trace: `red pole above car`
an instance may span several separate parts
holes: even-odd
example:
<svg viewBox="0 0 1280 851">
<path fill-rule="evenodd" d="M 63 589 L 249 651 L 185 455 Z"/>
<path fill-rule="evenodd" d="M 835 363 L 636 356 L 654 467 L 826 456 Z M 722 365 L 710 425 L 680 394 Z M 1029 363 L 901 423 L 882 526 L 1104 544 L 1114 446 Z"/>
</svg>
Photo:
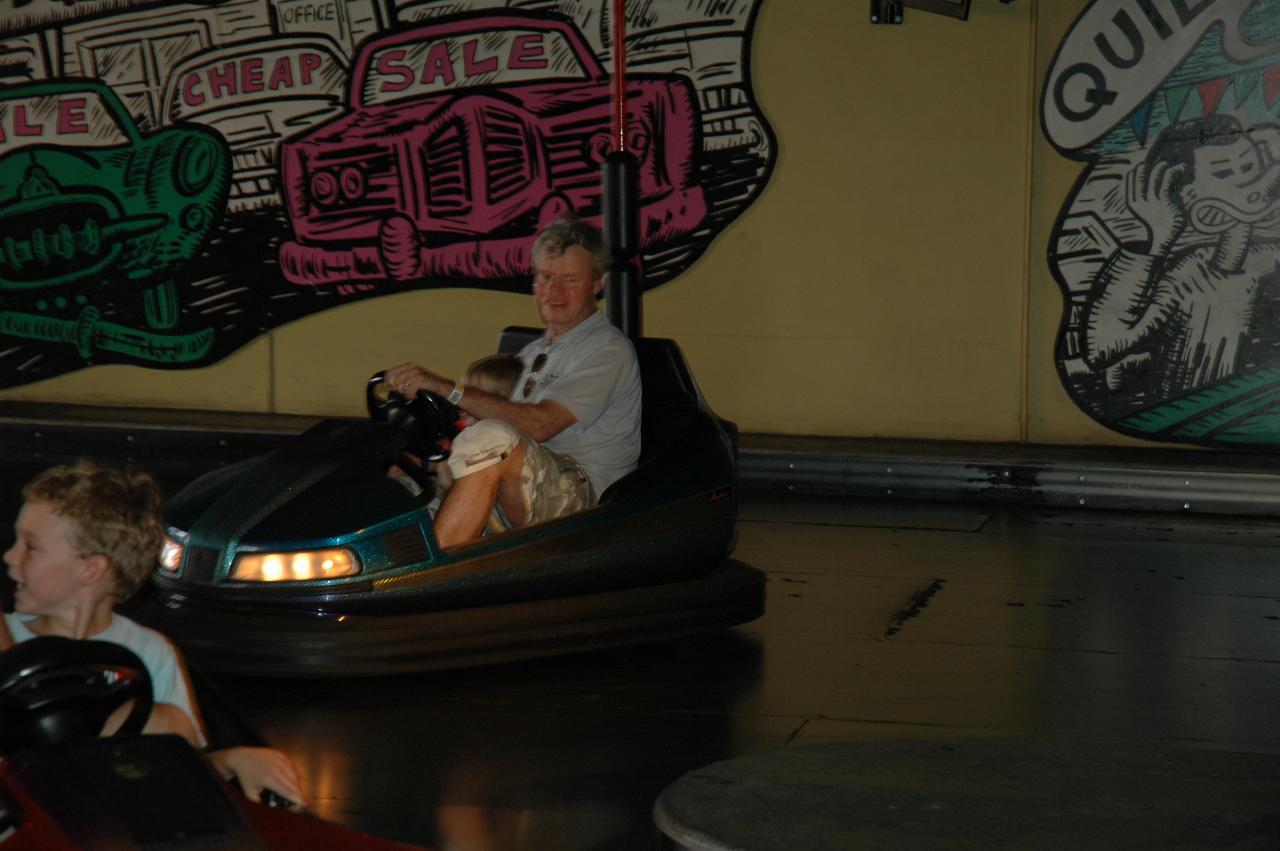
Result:
<svg viewBox="0 0 1280 851">
<path fill-rule="evenodd" d="M 627 121 L 626 84 L 625 14 L 624 10 L 625 0 L 614 0 L 613 22 L 613 45 L 614 59 L 613 82 L 613 111 L 615 150 L 621 152 L 626 151 L 626 125 Z"/>
</svg>

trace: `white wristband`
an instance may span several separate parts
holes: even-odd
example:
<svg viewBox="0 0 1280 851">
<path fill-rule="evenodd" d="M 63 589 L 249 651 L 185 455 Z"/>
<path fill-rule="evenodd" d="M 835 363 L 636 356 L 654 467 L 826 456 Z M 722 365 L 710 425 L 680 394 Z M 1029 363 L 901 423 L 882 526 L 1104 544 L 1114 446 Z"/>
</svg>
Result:
<svg viewBox="0 0 1280 851">
<path fill-rule="evenodd" d="M 464 390 L 464 385 L 460 382 L 455 385 L 447 398 L 450 403 L 456 405 L 460 402 L 463 396 Z"/>
</svg>

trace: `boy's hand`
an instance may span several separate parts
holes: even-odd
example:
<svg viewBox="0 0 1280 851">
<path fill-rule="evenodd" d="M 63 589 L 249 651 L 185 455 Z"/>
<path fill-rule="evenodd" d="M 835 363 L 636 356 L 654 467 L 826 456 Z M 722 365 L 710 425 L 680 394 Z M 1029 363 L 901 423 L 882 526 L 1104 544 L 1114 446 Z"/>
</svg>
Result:
<svg viewBox="0 0 1280 851">
<path fill-rule="evenodd" d="M 268 748 L 234 747 L 209 753 L 209 758 L 225 779 L 238 781 L 245 795 L 252 801 L 261 802 L 263 790 L 269 790 L 293 802 L 298 809 L 305 808 L 306 804 L 297 770 L 289 758 L 282 752 Z"/>
</svg>

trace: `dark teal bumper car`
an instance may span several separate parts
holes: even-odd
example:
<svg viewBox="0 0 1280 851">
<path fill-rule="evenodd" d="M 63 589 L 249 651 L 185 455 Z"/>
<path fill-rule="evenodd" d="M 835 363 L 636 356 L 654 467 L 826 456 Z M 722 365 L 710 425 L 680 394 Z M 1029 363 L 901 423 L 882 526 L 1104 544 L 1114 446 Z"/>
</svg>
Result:
<svg viewBox="0 0 1280 851">
<path fill-rule="evenodd" d="M 644 394 L 641 459 L 638 468 L 606 490 L 596 508 L 570 517 L 490 536 L 446 551 L 437 545 L 425 502 L 385 473 L 392 464 L 404 465 L 407 450 L 423 455 L 422 427 L 397 416 L 323 421 L 282 449 L 203 476 L 175 495 L 165 512 L 171 541 L 148 596 L 129 613 L 172 637 L 205 670 L 287 676 L 369 675 L 465 666 L 657 640 L 747 622 L 764 612 L 764 576 L 730 557 L 736 539 L 736 432 L 709 409 L 674 342 L 646 337 L 637 342 Z M 512 351 L 532 332 L 509 328 L 501 348 Z"/>
</svg>

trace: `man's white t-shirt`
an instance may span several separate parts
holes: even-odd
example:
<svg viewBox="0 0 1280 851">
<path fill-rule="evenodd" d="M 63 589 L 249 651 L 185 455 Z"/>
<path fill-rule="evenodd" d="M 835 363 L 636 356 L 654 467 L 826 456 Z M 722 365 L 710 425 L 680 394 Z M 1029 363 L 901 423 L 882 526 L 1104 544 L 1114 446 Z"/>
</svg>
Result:
<svg viewBox="0 0 1280 851">
<path fill-rule="evenodd" d="M 641 384 L 638 364 L 632 341 L 598 311 L 551 342 L 546 334 L 522 348 L 518 356 L 526 364 L 512 401 L 532 404 L 547 398 L 562 405 L 575 416 L 576 422 L 541 445 L 576 460 L 590 480 L 597 495 L 636 466 L 641 449 Z M 533 367 L 542 353 L 548 357 L 535 373 Z M 522 391 L 528 380 L 534 381 L 527 397 Z"/>
<path fill-rule="evenodd" d="M 175 705 L 191 719 L 202 744 L 204 743 L 203 725 L 195 709 L 189 682 L 176 650 L 167 638 L 160 633 L 119 614 L 113 613 L 111 622 L 105 630 L 88 638 L 92 640 L 114 643 L 134 652 L 144 664 L 151 678 L 155 702 Z M 13 613 L 4 615 L 6 624 L 16 643 L 37 638 L 25 624 L 36 616 Z"/>
</svg>

